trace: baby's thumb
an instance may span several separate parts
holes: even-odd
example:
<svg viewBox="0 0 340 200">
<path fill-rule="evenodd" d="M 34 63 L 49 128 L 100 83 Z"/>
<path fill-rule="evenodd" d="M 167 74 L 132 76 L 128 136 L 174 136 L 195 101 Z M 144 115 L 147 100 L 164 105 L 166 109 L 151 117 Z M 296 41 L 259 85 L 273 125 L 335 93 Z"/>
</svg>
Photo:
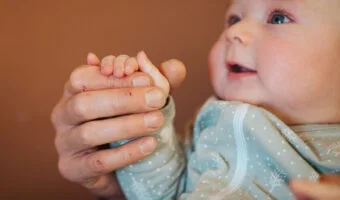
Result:
<svg viewBox="0 0 340 200">
<path fill-rule="evenodd" d="M 169 82 L 170 86 L 170 93 L 172 93 L 175 88 L 179 87 L 184 80 L 186 76 L 186 68 L 184 64 L 180 61 L 175 59 L 171 59 L 162 63 L 158 68 L 160 72 L 164 75 Z"/>
</svg>

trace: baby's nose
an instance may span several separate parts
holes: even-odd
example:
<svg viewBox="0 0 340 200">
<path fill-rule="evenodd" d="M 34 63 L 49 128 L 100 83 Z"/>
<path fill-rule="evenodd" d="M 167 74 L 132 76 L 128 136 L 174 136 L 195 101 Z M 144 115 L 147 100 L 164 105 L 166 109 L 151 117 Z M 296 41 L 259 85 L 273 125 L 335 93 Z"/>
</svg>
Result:
<svg viewBox="0 0 340 200">
<path fill-rule="evenodd" d="M 241 44 L 247 46 L 251 44 L 254 40 L 256 36 L 255 37 L 258 27 L 256 27 L 256 22 L 250 20 L 244 19 L 238 22 L 226 29 L 226 38 L 229 42 Z"/>
</svg>

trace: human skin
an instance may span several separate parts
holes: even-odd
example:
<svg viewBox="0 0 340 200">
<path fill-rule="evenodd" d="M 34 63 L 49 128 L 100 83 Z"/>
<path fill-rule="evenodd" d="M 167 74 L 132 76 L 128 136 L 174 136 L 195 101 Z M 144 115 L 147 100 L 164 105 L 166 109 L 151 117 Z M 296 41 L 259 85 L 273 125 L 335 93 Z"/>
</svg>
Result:
<svg viewBox="0 0 340 200">
<path fill-rule="evenodd" d="M 328 6 L 324 6 L 325 3 L 310 0 L 302 1 L 271 1 L 259 0 L 256 5 L 260 6 L 265 2 L 274 7 L 279 4 L 281 8 L 288 10 L 290 15 L 294 16 L 291 22 L 279 25 L 264 24 L 269 16 L 264 16 L 264 11 L 257 13 L 258 9 L 248 8 L 246 12 L 257 11 L 246 15 L 240 22 L 226 27 L 219 40 L 212 49 L 210 56 L 210 69 L 212 83 L 216 93 L 221 98 L 227 100 L 238 100 L 261 106 L 271 111 L 289 124 L 310 123 L 334 123 L 339 122 L 339 116 L 340 98 L 338 92 L 340 88 L 339 69 L 338 53 L 340 49 L 339 41 L 340 41 L 338 27 L 333 25 L 339 21 L 334 11 L 339 8 L 336 0 L 327 1 Z M 250 75 L 238 76 L 228 79 L 228 71 L 225 63 L 231 61 L 241 64 L 253 69 L 257 72 Z M 325 183 L 316 183 L 293 181 L 292 187 L 296 193 L 306 193 L 302 185 L 315 184 L 314 194 L 325 190 L 320 189 Z M 254 5 L 245 0 L 240 2 L 245 5 Z M 332 192 L 339 188 L 331 186 Z M 295 5 L 301 6 L 294 10 Z M 119 76 L 123 76 L 117 72 Z M 323 195 L 327 195 L 324 191 Z"/>
<path fill-rule="evenodd" d="M 216 94 L 220 98 L 226 100 L 241 101 L 266 108 L 281 118 L 286 124 L 331 123 L 340 123 L 340 117 L 340 26 L 340 20 L 338 13 L 340 2 L 336 0 L 331 0 L 326 3 L 318 0 L 289 0 L 285 1 L 267 0 L 257 0 L 255 4 L 253 0 L 235 0 L 230 6 L 226 15 L 226 26 L 220 37 L 211 50 L 209 57 L 209 63 L 210 79 Z M 323 175 L 318 182 L 313 182 L 301 180 L 294 180 L 289 184 L 298 198 L 302 200 L 309 199 L 321 200 L 326 199 L 340 199 L 340 175 Z M 238 64 L 248 69 L 239 73 L 229 65 Z M 272 24 L 274 15 L 284 20 L 282 24 Z"/>
<path fill-rule="evenodd" d="M 238 100 L 263 107 L 275 114 L 287 124 L 330 123 L 336 123 L 340 122 L 340 26 L 338 12 L 340 5 L 339 0 L 330 0 L 326 3 L 318 0 L 289 0 L 285 1 L 273 0 L 248 0 L 235 0 L 230 6 L 226 15 L 226 26 L 219 39 L 211 50 L 209 66 L 212 85 L 218 97 L 225 100 Z M 241 65 L 253 71 L 252 73 L 234 73 L 228 68 L 227 63 Z M 271 23 L 272 20 L 279 17 L 284 20 L 282 24 Z"/>
<path fill-rule="evenodd" d="M 154 138 L 147 135 L 160 128 L 163 122 L 163 117 L 160 110 L 164 105 L 167 97 L 162 89 L 152 85 L 151 77 L 145 73 L 137 72 L 123 78 L 117 78 L 103 75 L 100 69 L 100 60 L 93 54 L 88 55 L 88 65 L 80 66 L 71 73 L 70 79 L 66 82 L 63 95 L 58 103 L 54 108 L 51 115 L 51 119 L 56 131 L 55 144 L 59 157 L 59 170 L 62 176 L 69 181 L 77 183 L 88 189 L 97 196 L 106 199 L 124 198 L 113 173 L 117 169 L 136 162 L 152 153 L 156 146 L 156 142 Z M 161 64 L 159 68 L 162 73 L 167 78 L 172 89 L 180 85 L 185 76 L 185 66 L 177 60 L 170 60 Z M 103 145 L 124 139 L 140 137 L 145 136 L 141 138 L 115 149 L 99 148 Z M 153 90 L 151 98 L 146 97 Z M 134 82 L 135 78 L 139 78 L 139 82 Z"/>
<path fill-rule="evenodd" d="M 100 69 L 101 73 L 107 76 L 113 76 L 119 78 L 133 74 L 135 72 L 140 71 L 145 73 L 149 75 L 152 81 L 152 84 L 163 90 L 165 96 L 169 96 L 170 86 L 169 81 L 161 72 L 148 58 L 144 51 L 140 51 L 136 57 L 130 57 L 126 55 L 120 55 L 116 57 L 112 55 L 106 56 L 102 60 L 100 64 Z M 184 77 L 186 74 L 185 70 L 181 74 L 177 74 Z M 169 70 L 176 69 L 169 66 Z"/>
<path fill-rule="evenodd" d="M 320 177 L 319 182 L 315 182 L 300 180 L 296 180 L 292 181 L 290 185 L 292 189 L 296 195 L 299 200 L 336 200 L 340 199 L 340 176 L 338 175 L 324 175 Z"/>
</svg>

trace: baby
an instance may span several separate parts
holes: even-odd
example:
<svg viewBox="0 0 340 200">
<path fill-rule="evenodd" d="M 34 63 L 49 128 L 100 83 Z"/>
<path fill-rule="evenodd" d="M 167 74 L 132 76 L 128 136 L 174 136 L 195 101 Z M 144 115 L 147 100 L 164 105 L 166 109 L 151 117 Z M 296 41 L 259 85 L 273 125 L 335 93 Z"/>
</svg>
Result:
<svg viewBox="0 0 340 200">
<path fill-rule="evenodd" d="M 198 114 L 185 144 L 178 142 L 172 123 L 174 115 L 174 104 L 171 98 L 163 109 L 165 121 L 162 129 L 154 134 L 158 142 L 157 150 L 146 159 L 117 171 L 117 176 L 127 199 L 296 199 L 288 185 L 290 179 L 299 179 L 318 180 L 320 174 L 340 172 L 339 144 L 340 140 L 340 23 L 339 17 L 340 1 L 336 0 L 321 1 L 316 0 L 235 0 L 230 3 L 226 16 L 225 28 L 210 54 L 209 68 L 211 81 L 215 94 L 203 106 Z M 142 51 L 135 59 L 125 56 L 103 58 L 101 65 L 102 74 L 113 74 L 118 77 L 131 74 L 138 70 L 148 73 L 153 79 L 155 85 L 163 89 L 165 93 L 169 94 L 169 84 Z M 115 147 L 128 141 L 111 144 Z M 110 64 L 115 60 L 115 65 Z"/>
</svg>

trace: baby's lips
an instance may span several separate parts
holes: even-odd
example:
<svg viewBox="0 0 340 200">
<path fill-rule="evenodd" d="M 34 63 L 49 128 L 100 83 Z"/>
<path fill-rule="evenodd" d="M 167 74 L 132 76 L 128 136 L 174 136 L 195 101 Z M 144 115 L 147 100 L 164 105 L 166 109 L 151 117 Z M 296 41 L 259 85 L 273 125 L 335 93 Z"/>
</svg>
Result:
<svg viewBox="0 0 340 200">
<path fill-rule="evenodd" d="M 228 71 L 232 72 L 241 73 L 256 73 L 257 71 L 245 65 L 239 63 L 235 61 L 227 61 L 226 64 Z"/>
</svg>

